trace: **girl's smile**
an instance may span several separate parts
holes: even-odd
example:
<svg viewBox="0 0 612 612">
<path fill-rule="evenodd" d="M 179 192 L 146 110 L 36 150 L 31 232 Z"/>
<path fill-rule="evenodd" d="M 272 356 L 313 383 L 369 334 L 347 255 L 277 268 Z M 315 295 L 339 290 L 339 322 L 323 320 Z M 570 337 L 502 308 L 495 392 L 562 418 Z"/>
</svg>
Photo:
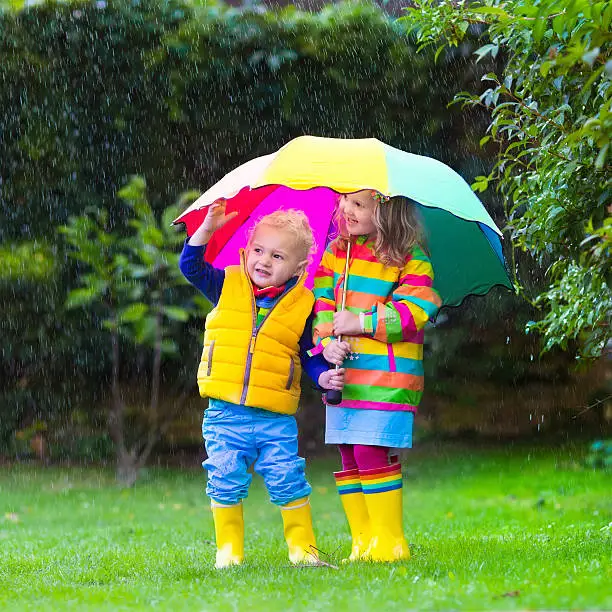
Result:
<svg viewBox="0 0 612 612">
<path fill-rule="evenodd" d="M 377 206 L 377 202 L 372 196 L 371 190 L 364 190 L 354 193 L 342 195 L 339 203 L 342 216 L 346 224 L 347 231 L 351 235 L 369 235 L 376 232 L 376 228 L 374 222 L 374 215 Z"/>
</svg>

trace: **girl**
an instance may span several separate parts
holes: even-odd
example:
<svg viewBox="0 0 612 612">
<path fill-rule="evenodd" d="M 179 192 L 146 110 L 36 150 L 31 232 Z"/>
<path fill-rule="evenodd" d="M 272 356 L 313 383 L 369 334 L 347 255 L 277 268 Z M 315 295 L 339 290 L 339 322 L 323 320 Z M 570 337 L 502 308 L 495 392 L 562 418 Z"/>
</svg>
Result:
<svg viewBox="0 0 612 612">
<path fill-rule="evenodd" d="M 409 558 L 409 551 L 402 527 L 402 484 L 400 463 L 389 463 L 388 448 L 411 448 L 414 415 L 423 393 L 423 330 L 427 321 L 435 315 L 442 302 L 432 286 L 433 270 L 424 248 L 424 239 L 413 201 L 401 196 L 389 198 L 369 189 L 340 196 L 337 219 L 339 234 L 326 251 L 315 278 L 315 317 L 313 335 L 315 344 L 328 362 L 345 367 L 344 389 L 341 403 L 326 409 L 326 443 L 339 445 L 343 470 L 334 474 L 352 536 L 352 550 L 349 560 L 392 561 Z M 348 282 L 343 278 L 349 241 L 350 247 Z M 342 292 L 346 292 L 345 310 L 336 313 L 336 305 L 342 303 Z"/>
</svg>

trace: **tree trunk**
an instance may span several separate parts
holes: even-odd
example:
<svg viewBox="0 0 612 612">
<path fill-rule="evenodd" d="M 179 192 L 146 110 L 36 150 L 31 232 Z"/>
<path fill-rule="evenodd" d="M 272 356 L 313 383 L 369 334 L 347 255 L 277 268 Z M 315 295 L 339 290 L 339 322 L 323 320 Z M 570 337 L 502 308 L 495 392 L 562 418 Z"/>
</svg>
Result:
<svg viewBox="0 0 612 612">
<path fill-rule="evenodd" d="M 117 482 L 123 487 L 128 488 L 134 486 L 139 474 L 140 468 L 134 452 L 122 452 L 117 454 L 116 473 Z"/>
<path fill-rule="evenodd" d="M 125 405 L 121 396 L 119 384 L 119 368 L 120 356 L 118 326 L 112 331 L 112 408 L 109 414 L 109 433 L 115 445 L 116 459 L 116 477 L 119 484 L 124 487 L 132 487 L 137 481 L 140 471 L 145 465 L 155 445 L 166 430 L 187 399 L 189 390 L 185 390 L 174 403 L 173 410 L 166 414 L 164 419 L 159 419 L 159 391 L 161 375 L 162 352 L 161 347 L 162 338 L 161 327 L 161 308 L 157 318 L 157 325 L 151 381 L 151 397 L 149 407 L 147 431 L 140 440 L 136 440 L 129 450 L 126 444 L 124 423 L 125 411 Z"/>
<path fill-rule="evenodd" d="M 122 398 L 119 385 L 119 370 L 120 356 L 118 326 L 118 321 L 116 321 L 111 334 L 112 360 L 112 370 L 111 387 L 112 403 L 108 418 L 108 426 L 109 434 L 115 446 L 116 464 L 116 477 L 118 482 L 125 486 L 132 486 L 136 480 L 133 471 L 134 458 L 127 450 L 125 442 L 124 417 L 125 413 L 125 405 Z"/>
</svg>

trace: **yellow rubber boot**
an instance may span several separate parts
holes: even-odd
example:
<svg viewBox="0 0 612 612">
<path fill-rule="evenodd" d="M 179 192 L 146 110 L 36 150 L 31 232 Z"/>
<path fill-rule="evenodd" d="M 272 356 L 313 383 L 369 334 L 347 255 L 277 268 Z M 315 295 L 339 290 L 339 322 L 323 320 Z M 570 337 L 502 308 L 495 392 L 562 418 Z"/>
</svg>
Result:
<svg viewBox="0 0 612 612">
<path fill-rule="evenodd" d="M 336 484 L 349 526 L 352 538 L 352 549 L 348 559 L 342 560 L 352 562 L 362 559 L 368 548 L 371 537 L 371 531 L 369 514 L 366 505 L 359 474 L 359 470 L 353 469 L 334 473 Z"/>
<path fill-rule="evenodd" d="M 402 507 L 402 488 L 401 467 L 399 462 L 391 465 L 372 470 L 360 471 L 360 478 L 371 525 L 371 540 L 365 556 L 369 560 L 377 562 L 391 562 L 410 558 L 409 548 L 403 532 Z"/>
<path fill-rule="evenodd" d="M 226 506 L 212 502 L 211 506 L 213 514 L 215 529 L 215 535 L 217 548 L 215 568 L 220 569 L 241 564 L 244 558 L 244 531 L 243 508 L 242 503 Z"/>
<path fill-rule="evenodd" d="M 312 525 L 312 519 L 309 498 L 301 498 L 281 507 L 281 511 L 284 527 L 284 535 L 287 543 L 289 554 L 289 559 L 292 564 L 318 564 L 319 560 L 317 551 L 315 538 Z"/>
</svg>

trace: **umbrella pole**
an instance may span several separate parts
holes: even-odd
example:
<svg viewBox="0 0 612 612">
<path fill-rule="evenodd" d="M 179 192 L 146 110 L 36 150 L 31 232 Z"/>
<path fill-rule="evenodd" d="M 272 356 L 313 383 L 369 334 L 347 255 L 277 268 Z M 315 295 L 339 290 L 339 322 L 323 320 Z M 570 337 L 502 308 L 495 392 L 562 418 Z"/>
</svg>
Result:
<svg viewBox="0 0 612 612">
<path fill-rule="evenodd" d="M 348 281 L 351 244 L 350 236 L 347 245 L 347 249 L 343 285 L 342 297 L 340 311 L 341 312 L 345 310 L 346 296 Z M 326 392 L 326 403 L 330 405 L 338 405 L 342 400 L 342 392 L 337 390 L 330 390 Z M 338 338 L 338 342 L 342 342 L 342 337 L 341 334 Z M 340 365 L 336 365 L 334 369 L 336 370 L 340 369 Z"/>
</svg>

